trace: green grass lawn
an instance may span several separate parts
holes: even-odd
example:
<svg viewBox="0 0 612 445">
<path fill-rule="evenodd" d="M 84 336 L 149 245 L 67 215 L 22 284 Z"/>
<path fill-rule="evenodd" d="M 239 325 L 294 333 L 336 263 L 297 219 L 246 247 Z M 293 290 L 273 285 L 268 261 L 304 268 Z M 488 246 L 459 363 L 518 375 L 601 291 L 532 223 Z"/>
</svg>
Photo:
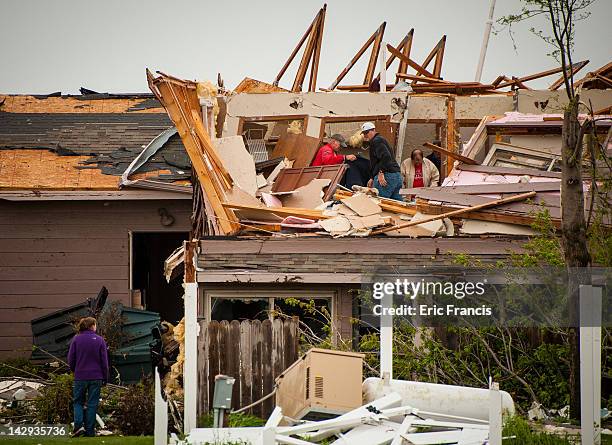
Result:
<svg viewBox="0 0 612 445">
<path fill-rule="evenodd" d="M 70 437 L 62 438 L 11 438 L 7 439 L 4 437 L 0 440 L 8 445 L 48 445 L 122 445 L 153 445 L 153 436 L 128 436 L 124 437 L 120 436 L 101 436 L 99 437 L 90 437 L 92 438 L 83 437 L 71 439 Z"/>
</svg>

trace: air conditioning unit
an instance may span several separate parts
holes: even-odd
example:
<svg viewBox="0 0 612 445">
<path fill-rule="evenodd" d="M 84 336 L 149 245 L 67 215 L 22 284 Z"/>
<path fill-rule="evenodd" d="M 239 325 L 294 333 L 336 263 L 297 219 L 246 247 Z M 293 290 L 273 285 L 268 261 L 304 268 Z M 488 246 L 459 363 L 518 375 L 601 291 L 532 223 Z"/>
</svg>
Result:
<svg viewBox="0 0 612 445">
<path fill-rule="evenodd" d="M 362 370 L 364 354 L 313 348 L 295 362 L 280 375 L 276 379 L 277 388 L 276 397 L 276 404 L 281 407 L 284 415 L 296 419 L 318 419 L 345 413 L 362 405 Z"/>
</svg>

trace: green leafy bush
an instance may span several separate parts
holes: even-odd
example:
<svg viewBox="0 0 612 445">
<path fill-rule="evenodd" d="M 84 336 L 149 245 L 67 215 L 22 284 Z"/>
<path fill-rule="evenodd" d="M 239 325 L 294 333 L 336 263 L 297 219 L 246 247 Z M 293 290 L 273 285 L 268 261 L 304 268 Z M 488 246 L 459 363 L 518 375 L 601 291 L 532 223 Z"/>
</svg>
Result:
<svg viewBox="0 0 612 445">
<path fill-rule="evenodd" d="M 34 402 L 37 420 L 43 423 L 50 424 L 60 423 L 65 424 L 72 422 L 73 418 L 72 398 L 73 390 L 73 376 L 70 374 L 62 374 L 51 377 L 52 384 L 47 385 L 40 390 L 41 395 Z"/>
</svg>

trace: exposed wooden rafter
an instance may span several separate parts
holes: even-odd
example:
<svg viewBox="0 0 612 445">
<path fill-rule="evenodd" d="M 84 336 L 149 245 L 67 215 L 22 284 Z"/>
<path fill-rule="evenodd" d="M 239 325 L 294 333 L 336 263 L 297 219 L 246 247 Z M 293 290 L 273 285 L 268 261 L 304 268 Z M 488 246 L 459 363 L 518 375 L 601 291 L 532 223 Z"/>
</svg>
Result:
<svg viewBox="0 0 612 445">
<path fill-rule="evenodd" d="M 334 82 L 330 86 L 327 90 L 331 90 L 335 89 L 357 62 L 370 46 L 373 46 L 366 72 L 364 79 L 364 85 L 369 85 L 372 81 L 374 76 L 374 72 L 386 26 L 386 22 L 383 22 L 379 27 L 368 39 L 351 60 L 348 65 L 344 68 Z"/>
<path fill-rule="evenodd" d="M 399 51 L 407 57 L 411 57 L 410 56 L 414 34 L 414 28 L 412 28 L 396 47 Z M 406 73 L 408 66 L 403 60 L 400 60 L 399 63 L 398 73 Z M 397 58 L 395 54 L 390 54 L 386 62 L 386 69 L 388 69 L 395 60 Z M 374 79 L 374 81 L 380 81 L 380 72 Z M 396 83 L 400 80 L 396 75 Z"/>
<path fill-rule="evenodd" d="M 303 85 L 309 67 L 310 65 L 309 91 L 316 91 L 316 86 L 320 56 L 322 44 L 323 32 L 327 5 L 325 4 L 319 11 L 283 66 L 274 80 L 273 85 L 277 86 L 285 73 L 295 58 L 302 47 L 306 43 L 298 69 L 292 86 L 291 91 L 296 92 L 302 91 Z"/>
<path fill-rule="evenodd" d="M 515 77 L 499 83 L 495 86 L 495 89 L 499 89 L 507 87 L 512 87 L 527 88 L 523 84 L 529 81 L 538 79 L 562 72 L 564 68 L 560 67 L 517 78 Z M 573 64 L 572 71 L 574 74 L 584 67 L 589 61 L 587 60 Z M 560 84 L 558 79 L 551 87 L 550 89 L 557 89 L 563 82 L 562 78 Z"/>
</svg>

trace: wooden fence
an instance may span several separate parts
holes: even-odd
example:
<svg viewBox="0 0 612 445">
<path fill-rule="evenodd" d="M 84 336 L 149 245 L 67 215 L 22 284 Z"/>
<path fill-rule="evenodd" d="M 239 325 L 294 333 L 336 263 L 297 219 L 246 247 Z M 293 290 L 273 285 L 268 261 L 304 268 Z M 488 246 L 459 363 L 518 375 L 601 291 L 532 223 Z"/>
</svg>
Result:
<svg viewBox="0 0 612 445">
<path fill-rule="evenodd" d="M 198 413 L 203 414 L 212 409 L 215 375 L 224 374 L 235 378 L 232 399 L 232 408 L 237 409 L 246 406 L 268 394 L 274 389 L 275 378 L 298 359 L 298 324 L 296 319 L 275 319 L 262 321 L 256 320 L 235 321 L 201 321 L 198 342 L 198 376 L 199 382 Z M 274 396 L 253 407 L 249 412 L 263 418 L 267 418 L 274 408 Z"/>
</svg>

